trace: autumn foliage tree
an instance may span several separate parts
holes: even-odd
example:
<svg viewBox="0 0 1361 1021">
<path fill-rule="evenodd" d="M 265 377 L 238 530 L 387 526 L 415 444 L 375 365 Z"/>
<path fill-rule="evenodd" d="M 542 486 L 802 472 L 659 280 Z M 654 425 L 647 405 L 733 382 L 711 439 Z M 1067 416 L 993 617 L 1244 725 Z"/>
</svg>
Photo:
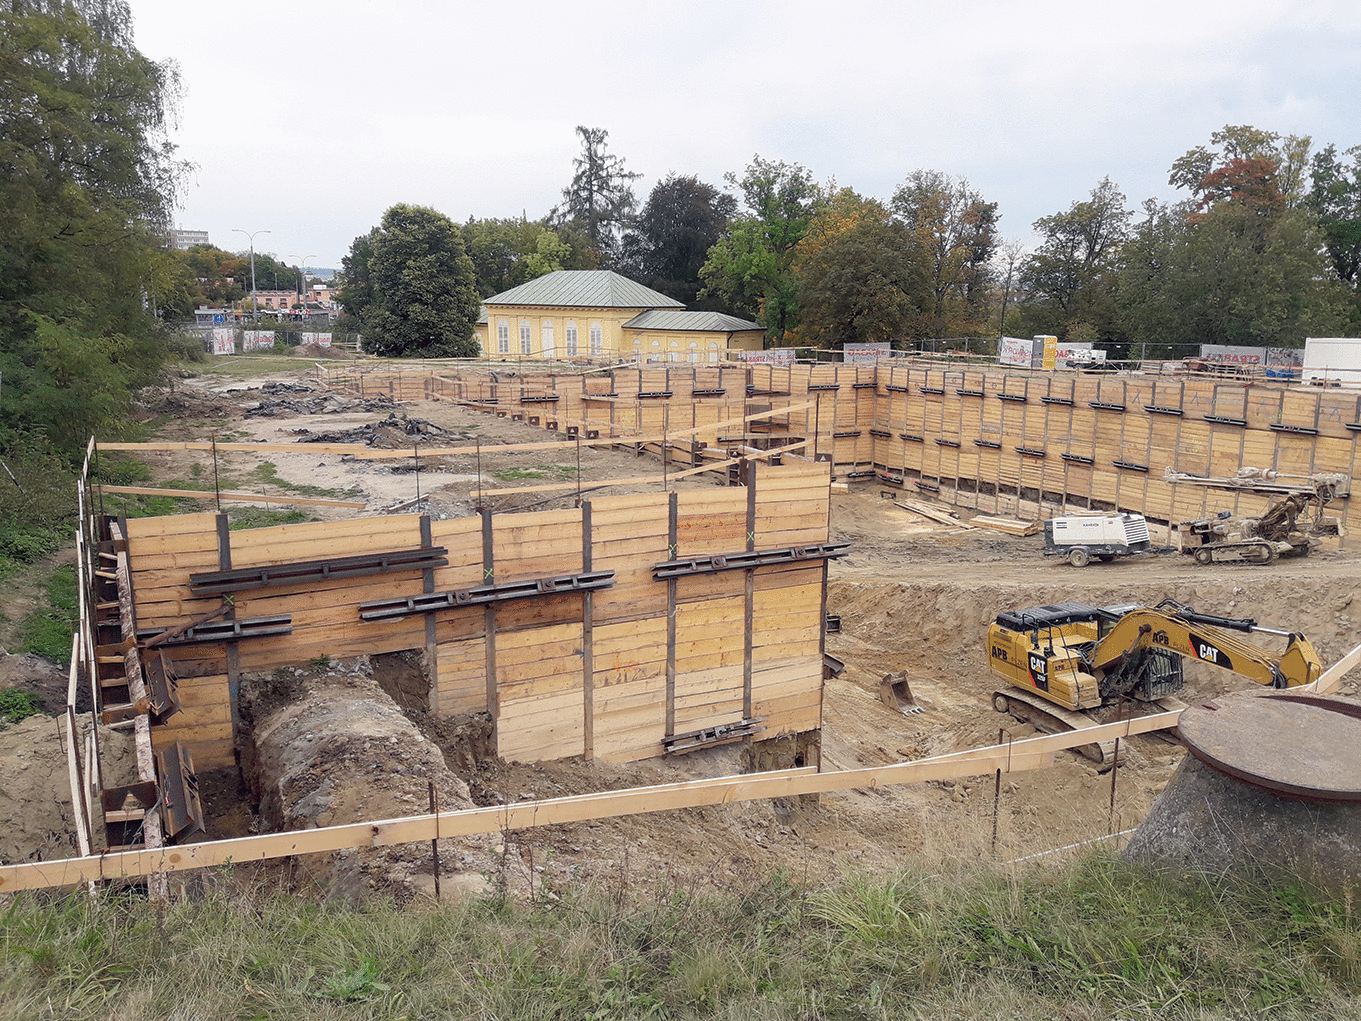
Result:
<svg viewBox="0 0 1361 1021">
<path fill-rule="evenodd" d="M 962 178 L 956 179 L 937 171 L 917 170 L 895 190 L 890 208 L 910 233 L 917 257 L 923 260 L 932 298 L 926 317 L 918 327 L 919 335 L 940 337 L 976 334 L 985 331 L 991 260 L 998 243 L 997 225 L 999 218 L 997 204 L 988 202 Z"/>
<path fill-rule="evenodd" d="M 921 309 L 930 305 L 931 293 L 922 261 L 913 257 L 911 233 L 878 200 L 863 197 L 846 187 L 826 199 L 795 251 L 795 266 L 799 282 L 802 322 L 797 335 L 818 347 L 841 347 L 850 342 L 891 342 L 901 339 Z"/>
</svg>

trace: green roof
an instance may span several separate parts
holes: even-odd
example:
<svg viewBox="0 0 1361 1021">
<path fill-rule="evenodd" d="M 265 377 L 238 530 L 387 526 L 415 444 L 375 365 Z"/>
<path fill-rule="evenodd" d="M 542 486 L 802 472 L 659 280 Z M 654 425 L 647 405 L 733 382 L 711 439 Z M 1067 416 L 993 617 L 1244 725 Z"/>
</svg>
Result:
<svg viewBox="0 0 1361 1021">
<path fill-rule="evenodd" d="M 722 313 L 709 311 L 665 310 L 651 310 L 642 313 L 624 324 L 623 329 L 699 332 L 722 332 L 727 333 L 751 331 L 765 331 L 761 325 Z"/>
<path fill-rule="evenodd" d="M 644 309 L 684 309 L 684 304 L 612 271 L 603 270 L 557 270 L 483 300 L 486 305 Z"/>
</svg>

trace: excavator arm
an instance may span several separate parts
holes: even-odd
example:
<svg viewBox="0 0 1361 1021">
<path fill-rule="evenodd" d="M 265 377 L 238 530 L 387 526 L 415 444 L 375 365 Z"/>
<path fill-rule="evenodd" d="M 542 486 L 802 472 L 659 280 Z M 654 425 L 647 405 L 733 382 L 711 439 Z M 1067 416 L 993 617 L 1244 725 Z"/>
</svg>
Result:
<svg viewBox="0 0 1361 1021">
<path fill-rule="evenodd" d="M 1115 672 L 1130 657 L 1145 649 L 1166 651 L 1186 659 L 1203 662 L 1246 677 L 1262 685 L 1278 688 L 1294 687 L 1315 681 L 1322 672 L 1322 663 L 1310 642 L 1303 635 L 1257 627 L 1256 621 L 1200 614 L 1169 599 L 1155 607 L 1130 610 L 1102 633 L 1090 655 L 1091 666 L 1098 675 Z M 1255 631 L 1287 636 L 1286 652 L 1274 654 L 1240 636 Z"/>
</svg>

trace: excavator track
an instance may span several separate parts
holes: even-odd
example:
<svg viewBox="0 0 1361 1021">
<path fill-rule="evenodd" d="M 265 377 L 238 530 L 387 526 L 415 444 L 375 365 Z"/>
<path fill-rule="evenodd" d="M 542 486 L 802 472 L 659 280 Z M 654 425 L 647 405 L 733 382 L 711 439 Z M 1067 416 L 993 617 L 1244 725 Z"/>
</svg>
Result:
<svg viewBox="0 0 1361 1021">
<path fill-rule="evenodd" d="M 993 704 L 997 711 L 1010 714 L 1019 721 L 1029 723 L 1044 733 L 1066 733 L 1099 726 L 1112 721 L 1097 719 L 1085 712 L 1068 710 L 1039 696 L 1017 688 L 994 691 Z M 1107 741 L 1078 746 L 1072 749 L 1106 770 L 1116 764 L 1116 741 Z M 1144 704 L 1157 711 L 1167 712 L 1185 709 L 1187 704 L 1174 697 L 1166 696 Z"/>
<path fill-rule="evenodd" d="M 1099 726 L 1100 722 L 1082 712 L 1070 710 L 1018 688 L 994 691 L 992 704 L 997 711 L 1010 714 L 1019 721 L 1029 723 L 1045 734 L 1064 733 Z M 1079 745 L 1072 749 L 1105 769 L 1115 765 L 1115 741 Z"/>
</svg>

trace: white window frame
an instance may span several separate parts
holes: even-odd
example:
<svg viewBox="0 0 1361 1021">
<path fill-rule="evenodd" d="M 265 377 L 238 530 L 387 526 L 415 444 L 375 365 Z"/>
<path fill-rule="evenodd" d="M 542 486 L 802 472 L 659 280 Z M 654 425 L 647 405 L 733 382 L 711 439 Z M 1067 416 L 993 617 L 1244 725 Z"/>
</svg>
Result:
<svg viewBox="0 0 1361 1021">
<path fill-rule="evenodd" d="M 529 319 L 521 318 L 519 326 L 519 343 L 521 355 L 528 355 L 532 353 L 532 331 Z"/>
<path fill-rule="evenodd" d="M 590 354 L 597 357 L 603 353 L 603 331 L 600 322 L 596 321 L 591 321 L 589 329 Z"/>
<path fill-rule="evenodd" d="M 688 347 L 688 362 L 693 363 L 699 363 L 699 352 L 698 343 L 694 341 L 691 341 Z"/>
<path fill-rule="evenodd" d="M 497 349 L 499 354 L 509 354 L 510 351 L 509 328 L 508 320 L 504 318 L 499 318 L 496 325 L 497 337 Z"/>
<path fill-rule="evenodd" d="M 575 320 L 567 320 L 565 335 L 566 353 L 567 357 L 576 357 L 578 353 L 578 329 Z"/>
<path fill-rule="evenodd" d="M 541 332 L 542 354 L 544 358 L 551 358 L 555 357 L 555 328 L 552 319 L 543 319 L 541 325 Z"/>
<path fill-rule="evenodd" d="M 720 359 L 719 352 L 719 344 L 715 341 L 711 341 L 708 346 L 709 350 L 709 361 L 712 365 L 718 363 Z"/>
</svg>

